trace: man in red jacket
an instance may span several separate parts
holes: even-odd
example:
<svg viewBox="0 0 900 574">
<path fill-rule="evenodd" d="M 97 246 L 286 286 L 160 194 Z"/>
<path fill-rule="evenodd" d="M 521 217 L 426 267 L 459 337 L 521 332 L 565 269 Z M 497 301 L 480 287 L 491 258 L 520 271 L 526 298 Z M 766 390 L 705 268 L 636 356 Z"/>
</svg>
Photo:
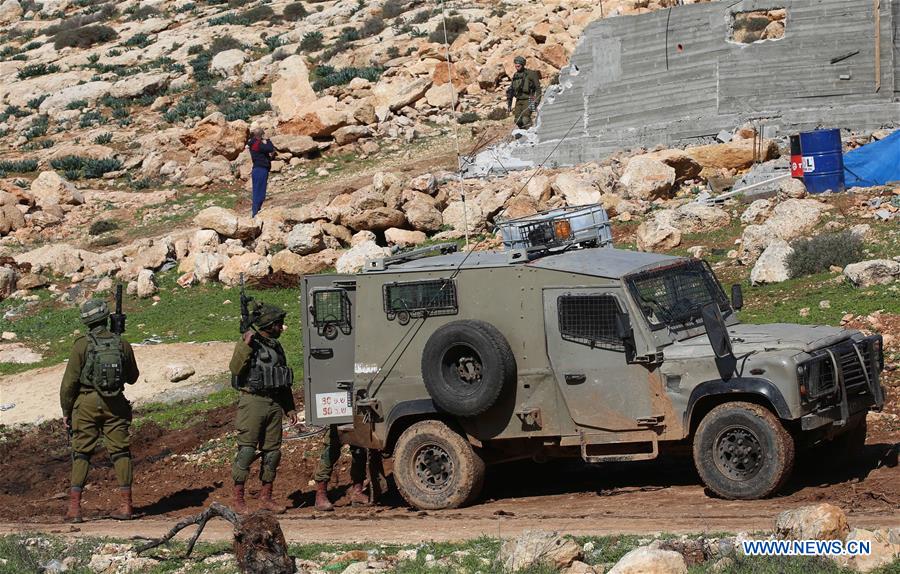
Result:
<svg viewBox="0 0 900 574">
<path fill-rule="evenodd" d="M 256 128 L 250 132 L 251 137 L 247 144 L 252 160 L 253 167 L 251 172 L 252 190 L 252 217 L 256 215 L 266 197 L 267 181 L 275 148 L 269 139 L 265 137 L 265 131 L 261 128 Z"/>
</svg>

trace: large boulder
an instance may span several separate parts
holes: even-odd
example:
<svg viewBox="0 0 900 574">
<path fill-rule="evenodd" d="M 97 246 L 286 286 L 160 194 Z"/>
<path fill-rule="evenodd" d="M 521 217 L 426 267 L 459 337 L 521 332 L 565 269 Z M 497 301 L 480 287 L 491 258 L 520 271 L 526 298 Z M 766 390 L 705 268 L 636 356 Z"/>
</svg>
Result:
<svg viewBox="0 0 900 574">
<path fill-rule="evenodd" d="M 52 205 L 80 205 L 84 203 L 84 198 L 81 192 L 71 183 L 54 171 L 45 171 L 40 173 L 36 179 L 32 182 L 30 190 L 37 204 L 43 208 Z"/>
<path fill-rule="evenodd" d="M 219 273 L 219 279 L 223 284 L 233 286 L 239 284 L 241 274 L 245 279 L 252 278 L 261 278 L 269 275 L 269 263 L 265 256 L 251 252 L 229 258 Z"/>
<path fill-rule="evenodd" d="M 93 268 L 98 262 L 99 258 L 95 253 L 75 248 L 65 243 L 52 243 L 15 256 L 16 262 L 20 264 L 27 263 L 31 265 L 32 273 L 38 274 L 44 272 L 48 272 L 60 275 L 70 275 L 86 268 Z"/>
<path fill-rule="evenodd" d="M 686 181 L 695 179 L 700 176 L 702 169 L 701 165 L 684 151 L 679 149 L 668 149 L 647 154 L 647 156 L 661 161 L 675 170 L 675 184 L 678 185 Z"/>
<path fill-rule="evenodd" d="M 396 245 L 400 247 L 406 247 L 418 245 L 425 242 L 427 238 L 426 234 L 420 231 L 413 231 L 396 228 L 389 228 L 384 232 L 387 243 L 391 245 Z"/>
<path fill-rule="evenodd" d="M 502 543 L 499 558 L 504 570 L 508 572 L 516 572 L 544 563 L 552 566 L 556 569 L 566 568 L 576 560 L 582 557 L 582 548 L 572 540 L 561 536 L 555 532 L 530 530 L 524 532 L 515 539 L 506 540 Z"/>
<path fill-rule="evenodd" d="M 305 135 L 276 135 L 271 138 L 271 142 L 279 152 L 287 152 L 295 156 L 302 156 L 318 150 L 318 143 L 312 137 Z"/>
<path fill-rule="evenodd" d="M 193 268 L 193 273 L 196 280 L 202 283 L 207 283 L 217 280 L 220 272 L 229 258 L 216 252 L 201 252 L 192 255 L 194 261 Z"/>
<path fill-rule="evenodd" d="M 113 84 L 110 90 L 110 96 L 117 98 L 135 98 L 147 94 L 155 94 L 164 90 L 168 84 L 169 78 L 168 74 L 164 73 L 144 73 L 126 77 L 117 81 Z"/>
<path fill-rule="evenodd" d="M 303 56 L 299 55 L 292 55 L 279 62 L 271 89 L 270 103 L 279 120 L 288 120 L 294 118 L 300 111 L 316 101 L 317 97 L 309 82 L 309 72 Z"/>
<path fill-rule="evenodd" d="M 758 224 L 764 222 L 771 212 L 772 207 L 770 199 L 759 199 L 752 202 L 742 214 L 740 217 L 741 222 L 745 224 Z"/>
<path fill-rule="evenodd" d="M 312 137 L 322 137 L 329 136 L 337 130 L 351 122 L 346 112 L 342 108 L 336 97 L 332 96 L 324 96 L 296 110 L 292 117 L 281 120 L 278 129 L 279 133 L 289 135 L 304 135 Z"/>
<path fill-rule="evenodd" d="M 485 229 L 487 222 L 487 218 L 480 204 L 474 201 L 451 201 L 441 214 L 444 225 L 449 226 L 453 229 L 460 232 L 479 232 Z"/>
<path fill-rule="evenodd" d="M 814 506 L 807 506 L 785 511 L 779 514 L 776 520 L 775 527 L 776 534 L 779 538 L 797 540 L 844 540 L 850 532 L 846 516 L 843 510 L 836 506 L 828 503 L 822 503 Z"/>
<path fill-rule="evenodd" d="M 751 272 L 750 277 L 751 283 L 754 285 L 766 283 L 776 283 L 788 280 L 791 276 L 790 270 L 787 264 L 787 260 L 794 251 L 786 241 L 780 239 L 776 239 L 769 244 L 758 259 Z"/>
<path fill-rule="evenodd" d="M 831 206 L 812 199 L 788 199 L 775 207 L 770 217 L 762 225 L 750 225 L 745 228 L 742 235 L 739 259 L 745 265 L 752 265 L 769 244 L 776 239 L 781 239 L 789 242 L 809 232 L 818 224 L 825 212 L 829 210 Z"/>
<path fill-rule="evenodd" d="M 148 269 L 142 269 L 138 275 L 137 280 L 137 296 L 140 298 L 147 298 L 155 295 L 158 291 L 154 272 Z"/>
<path fill-rule="evenodd" d="M 629 161 L 619 182 L 628 192 L 630 196 L 643 199 L 669 198 L 676 180 L 676 170 L 662 161 L 653 157 L 645 156 L 635 156 Z"/>
<path fill-rule="evenodd" d="M 355 230 L 383 231 L 393 227 L 403 227 L 406 223 L 406 217 L 402 211 L 382 206 L 382 207 L 355 212 L 345 218 L 341 217 L 341 223 Z"/>
<path fill-rule="evenodd" d="M 680 245 L 682 236 L 680 230 L 669 223 L 654 218 L 641 223 L 636 232 L 636 240 L 638 249 L 642 251 L 666 250 L 672 249 Z"/>
<path fill-rule="evenodd" d="M 224 156 L 229 160 L 235 160 L 245 147 L 248 134 L 248 124 L 240 119 L 229 123 L 221 112 L 215 112 L 199 122 L 194 128 L 178 137 L 182 144 L 199 158 L 206 159 L 216 155 Z"/>
<path fill-rule="evenodd" d="M 599 203 L 601 195 L 600 190 L 593 186 L 591 182 L 581 178 L 571 173 L 565 172 L 560 174 L 556 177 L 551 185 L 553 191 L 564 199 L 567 205 L 572 206 L 587 205 Z"/>
<path fill-rule="evenodd" d="M 66 109 L 69 104 L 79 101 L 84 101 L 91 104 L 110 93 L 113 83 L 106 81 L 91 81 L 85 83 L 67 87 L 52 93 L 45 99 L 41 103 L 39 107 L 40 113 L 55 116 Z"/>
<path fill-rule="evenodd" d="M 16 270 L 10 267 L 5 267 L 0 267 L 0 300 L 1 300 L 9 296 L 16 291 L 18 275 Z"/>
<path fill-rule="evenodd" d="M 850 264 L 845 267 L 843 272 L 845 277 L 854 285 L 858 287 L 868 287 L 881 284 L 889 284 L 900 278 L 900 262 L 886 259 L 876 259 Z"/>
<path fill-rule="evenodd" d="M 239 217 L 232 211 L 221 207 L 213 206 L 200 211 L 194 218 L 194 224 L 203 229 L 210 229 L 227 238 L 248 239 L 258 236 L 260 231 L 260 225 L 257 220 L 247 217 Z"/>
<path fill-rule="evenodd" d="M 869 543 L 871 552 L 867 554 L 863 554 L 852 556 L 838 556 L 834 559 L 842 566 L 858 572 L 866 573 L 889 565 L 900 558 L 900 540 L 895 533 L 892 539 L 892 532 L 884 529 L 873 531 L 862 529 L 854 529 L 847 535 L 846 542 L 855 541 L 864 541 Z"/>
<path fill-rule="evenodd" d="M 676 227 L 683 233 L 697 233 L 720 228 L 730 224 L 731 216 L 724 210 L 718 207 L 705 205 L 697 203 L 689 203 L 672 210 L 665 210 L 657 213 L 655 219 L 661 223 Z"/>
<path fill-rule="evenodd" d="M 332 135 L 337 145 L 344 145 L 352 143 L 364 137 L 368 137 L 372 134 L 372 130 L 368 126 L 360 125 L 349 125 L 337 129 Z"/>
<path fill-rule="evenodd" d="M 416 200 L 405 204 L 404 209 L 408 221 L 412 229 L 429 233 L 438 231 L 444 223 L 442 213 L 432 204 L 422 200 Z"/>
<path fill-rule="evenodd" d="M 0 237 L 17 230 L 25 227 L 26 223 L 25 217 L 19 209 L 14 205 L 0 205 Z"/>
<path fill-rule="evenodd" d="M 296 224 L 286 237 L 286 246 L 289 251 L 299 255 L 307 255 L 322 250 L 325 246 L 323 233 L 321 229 L 314 224 L 309 223 L 307 224 Z"/>
<path fill-rule="evenodd" d="M 684 152 L 704 168 L 737 169 L 746 169 L 752 166 L 755 159 L 766 161 L 779 157 L 778 143 L 773 140 L 767 140 L 763 142 L 762 158 L 755 158 L 754 141 L 750 140 L 738 140 L 727 143 L 709 145 L 687 148 Z"/>
<path fill-rule="evenodd" d="M 216 53 L 212 59 L 210 65 L 210 70 L 224 77 L 231 77 L 239 74 L 244 63 L 248 60 L 248 56 L 243 50 L 235 48 Z"/>
<path fill-rule="evenodd" d="M 552 192 L 551 182 L 548 176 L 542 174 L 538 174 L 531 177 L 526 186 L 526 192 L 533 200 L 539 204 L 542 204 L 550 199 Z"/>
<path fill-rule="evenodd" d="M 414 79 L 404 78 L 382 78 L 373 88 L 373 103 L 378 120 L 384 120 L 387 116 L 388 111 L 394 112 L 414 103 L 423 97 L 432 84 L 431 79 L 425 78 Z"/>
<path fill-rule="evenodd" d="M 688 570 L 685 559 L 680 553 L 670 550 L 655 549 L 647 546 L 641 546 L 627 553 L 609 570 L 607 574 L 687 574 Z"/>
<path fill-rule="evenodd" d="M 283 250 L 273 255 L 271 263 L 273 272 L 282 272 L 291 275 L 299 276 L 318 273 L 334 266 L 340 255 L 336 250 L 330 249 L 326 249 L 316 253 L 305 256 L 298 255 L 288 250 Z"/>
<path fill-rule="evenodd" d="M 191 238 L 189 248 L 189 252 L 193 254 L 204 252 L 216 252 L 220 243 L 218 233 L 212 229 L 198 229 Z"/>
<path fill-rule="evenodd" d="M 367 260 L 373 260 L 389 256 L 392 251 L 388 248 L 379 247 L 374 241 L 366 240 L 356 244 L 338 258 L 335 264 L 336 272 L 342 274 L 348 274 L 357 273 L 362 270 Z"/>
<path fill-rule="evenodd" d="M 4 0 L 0 6 L 0 24 L 9 24 L 17 21 L 20 19 L 24 12 L 22 7 L 18 0 Z"/>
</svg>

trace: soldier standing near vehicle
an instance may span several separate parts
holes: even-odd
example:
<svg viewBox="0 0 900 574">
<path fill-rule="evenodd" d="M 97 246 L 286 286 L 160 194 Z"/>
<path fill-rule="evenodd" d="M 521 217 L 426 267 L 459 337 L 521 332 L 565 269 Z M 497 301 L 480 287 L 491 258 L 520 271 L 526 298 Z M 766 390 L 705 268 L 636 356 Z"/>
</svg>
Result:
<svg viewBox="0 0 900 574">
<path fill-rule="evenodd" d="M 286 510 L 272 499 L 273 486 L 281 456 L 282 420 L 286 414 L 293 425 L 297 422 L 294 399 L 291 390 L 293 379 L 292 370 L 287 366 L 285 353 L 278 340 L 284 328 L 285 311 L 273 305 L 262 304 L 257 306 L 250 319 L 250 328 L 243 333 L 242 340 L 236 343 L 230 365 L 233 386 L 240 391 L 236 423 L 238 431 L 236 456 L 233 463 L 232 476 L 234 483 L 234 507 L 239 514 L 247 512 L 245 497 L 245 483 L 248 477 L 251 464 L 256 457 L 257 448 L 261 451 L 260 477 L 262 484 L 259 497 L 263 509 L 279 514 Z"/>
<path fill-rule="evenodd" d="M 332 474 L 334 465 L 340 457 L 342 447 L 338 435 L 337 425 L 330 425 L 326 434 L 314 478 L 316 482 L 316 491 L 315 508 L 320 511 L 333 511 L 334 507 L 327 495 L 327 486 Z M 351 462 L 350 474 L 352 483 L 350 494 L 351 506 L 364 506 L 369 504 L 369 500 L 363 491 L 366 474 L 367 455 L 366 448 L 350 446 Z"/>
<path fill-rule="evenodd" d="M 90 458 L 101 435 L 112 462 L 120 488 L 121 504 L 113 519 L 130 520 L 133 514 L 132 497 L 133 466 L 131 457 L 129 431 L 132 418 L 131 404 L 123 394 L 124 384 L 134 384 L 140 374 L 130 344 L 108 328 L 109 308 L 105 301 L 93 299 L 83 304 L 79 316 L 89 332 L 75 341 L 60 387 L 60 401 L 66 427 L 70 434 L 73 457 L 69 503 L 65 521 L 82 522 L 81 499 L 90 464 Z M 122 328 L 113 330 L 124 331 L 124 316 L 119 314 Z"/>
<path fill-rule="evenodd" d="M 538 73 L 534 70 L 525 69 L 526 59 L 521 56 L 517 56 L 513 59 L 516 70 L 513 76 L 511 83 L 506 92 L 507 100 L 507 110 L 512 110 L 516 126 L 524 130 L 532 126 L 532 115 L 541 99 L 541 87 Z M 513 107 L 513 99 L 515 99 L 515 106 Z"/>
</svg>

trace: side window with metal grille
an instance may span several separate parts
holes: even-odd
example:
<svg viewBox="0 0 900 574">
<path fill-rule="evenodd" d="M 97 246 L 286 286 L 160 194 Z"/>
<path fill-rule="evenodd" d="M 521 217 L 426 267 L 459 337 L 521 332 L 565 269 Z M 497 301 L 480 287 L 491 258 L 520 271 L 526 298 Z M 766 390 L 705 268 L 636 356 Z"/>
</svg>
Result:
<svg viewBox="0 0 900 574">
<path fill-rule="evenodd" d="M 560 334 L 564 340 L 608 350 L 619 351 L 625 351 L 623 341 L 616 336 L 616 327 L 615 323 L 616 315 L 619 311 L 619 306 L 615 297 L 611 295 L 567 295 L 558 297 L 557 303 Z"/>
<path fill-rule="evenodd" d="M 405 319 L 416 317 L 443 315 L 452 315 L 458 313 L 458 306 L 456 289 L 454 281 L 446 279 L 388 283 L 383 286 L 383 296 L 384 308 L 388 319 L 393 320 L 396 316 Z"/>
<path fill-rule="evenodd" d="M 349 327 L 350 323 L 350 315 L 349 300 L 343 289 L 324 289 L 313 291 L 313 299 L 312 312 L 314 325 L 318 328 L 322 328 L 331 325 L 343 328 Z"/>
</svg>

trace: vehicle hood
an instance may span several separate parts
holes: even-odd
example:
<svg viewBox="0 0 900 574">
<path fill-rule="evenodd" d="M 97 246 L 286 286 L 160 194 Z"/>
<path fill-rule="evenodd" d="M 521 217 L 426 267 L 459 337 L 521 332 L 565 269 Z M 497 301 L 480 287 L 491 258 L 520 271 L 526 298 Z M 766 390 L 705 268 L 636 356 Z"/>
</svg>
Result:
<svg viewBox="0 0 900 574">
<path fill-rule="evenodd" d="M 736 355 L 757 352 L 787 350 L 798 352 L 808 352 L 835 344 L 853 336 L 858 331 L 827 326 L 788 324 L 777 323 L 761 325 L 739 324 L 728 327 L 733 349 Z M 704 334 L 677 342 L 665 349 L 665 357 L 673 359 L 685 359 L 712 356 L 712 350 L 705 332 Z"/>
</svg>

